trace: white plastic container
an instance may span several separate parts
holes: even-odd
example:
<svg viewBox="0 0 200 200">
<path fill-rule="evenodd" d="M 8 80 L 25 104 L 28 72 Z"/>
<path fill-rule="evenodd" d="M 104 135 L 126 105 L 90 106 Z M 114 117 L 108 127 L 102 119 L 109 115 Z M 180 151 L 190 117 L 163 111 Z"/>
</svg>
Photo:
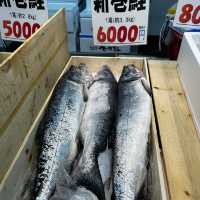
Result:
<svg viewBox="0 0 200 200">
<path fill-rule="evenodd" d="M 195 122 L 200 136 L 200 88 L 199 90 L 200 84 L 200 33 L 194 32 L 188 32 L 184 34 L 184 35 L 179 54 L 178 59 L 178 67 L 183 86 L 188 100 L 191 111 L 193 115 L 193 118 Z"/>
</svg>

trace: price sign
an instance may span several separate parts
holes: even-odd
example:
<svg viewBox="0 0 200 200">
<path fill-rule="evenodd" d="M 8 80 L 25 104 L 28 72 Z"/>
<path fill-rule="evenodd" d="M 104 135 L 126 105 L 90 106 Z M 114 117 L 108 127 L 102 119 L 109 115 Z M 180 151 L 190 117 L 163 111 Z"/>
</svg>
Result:
<svg viewBox="0 0 200 200">
<path fill-rule="evenodd" d="M 93 32 L 94 44 L 97 45 L 111 46 L 130 45 L 143 45 L 147 43 L 148 15 L 149 17 L 149 0 L 92 0 L 91 4 L 92 8 L 92 14 Z"/>
<path fill-rule="evenodd" d="M 39 29 L 42 24 L 48 19 L 47 0 L 0 0 L 0 23 L 1 37 L 6 40 L 21 41 L 22 41 L 30 37 L 35 31 Z"/>
<path fill-rule="evenodd" d="M 176 15 L 174 21 L 174 26 L 179 27 L 195 28 L 199 28 L 200 30 L 200 1 L 198 0 L 179 0 L 177 7 Z"/>
</svg>

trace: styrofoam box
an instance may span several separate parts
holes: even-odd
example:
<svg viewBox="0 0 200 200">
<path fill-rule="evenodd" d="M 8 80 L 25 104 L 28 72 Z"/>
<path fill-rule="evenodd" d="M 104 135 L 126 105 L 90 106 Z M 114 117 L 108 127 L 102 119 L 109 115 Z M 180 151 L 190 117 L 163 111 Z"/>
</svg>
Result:
<svg viewBox="0 0 200 200">
<path fill-rule="evenodd" d="M 92 33 L 92 22 L 91 11 L 90 7 L 88 8 L 87 6 L 87 8 L 83 10 L 80 14 L 80 30 L 81 34 L 86 34 L 91 35 Z"/>
<path fill-rule="evenodd" d="M 93 31 L 92 24 L 92 18 L 82 18 L 81 16 L 80 21 L 80 30 L 81 34 L 88 34 L 89 35 L 90 34 L 91 35 Z"/>
<path fill-rule="evenodd" d="M 81 12 L 80 13 L 80 17 L 85 18 L 91 18 L 92 17 L 91 10 L 91 6 L 87 4 L 87 7 Z M 88 3 L 88 2 L 87 1 L 87 3 Z"/>
<path fill-rule="evenodd" d="M 130 46 L 111 47 L 97 46 L 95 46 L 93 40 L 92 35 L 80 35 L 80 52 L 85 53 L 106 53 L 104 54 L 109 53 L 130 53 Z"/>
<path fill-rule="evenodd" d="M 76 33 L 68 33 L 68 48 L 70 53 L 76 53 L 77 52 L 78 40 L 78 34 Z"/>
<path fill-rule="evenodd" d="M 79 28 L 79 12 L 78 5 L 75 3 L 54 3 L 48 2 L 48 7 L 49 17 L 50 17 L 56 13 L 59 9 L 64 8 L 65 8 L 65 16 L 67 24 L 67 32 L 77 32 Z"/>
<path fill-rule="evenodd" d="M 195 33 L 189 32 L 184 34 L 183 40 L 181 46 L 178 58 L 178 67 L 183 86 L 188 100 L 189 105 L 193 115 L 193 117 L 200 135 L 200 88 L 199 90 L 200 84 L 200 33 Z"/>
</svg>

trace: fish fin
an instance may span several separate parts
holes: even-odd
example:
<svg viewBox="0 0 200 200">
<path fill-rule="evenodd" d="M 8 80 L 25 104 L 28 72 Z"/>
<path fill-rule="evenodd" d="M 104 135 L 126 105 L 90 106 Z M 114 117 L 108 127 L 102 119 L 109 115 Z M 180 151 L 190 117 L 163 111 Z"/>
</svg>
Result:
<svg viewBox="0 0 200 200">
<path fill-rule="evenodd" d="M 88 167 L 87 165 L 87 170 L 84 169 L 85 165 L 81 162 L 79 166 L 76 169 L 76 173 L 74 173 L 73 180 L 73 182 L 76 186 L 83 187 L 95 194 L 100 200 L 105 200 L 105 196 L 104 187 L 101 176 L 98 164 L 98 161 L 94 161 L 95 162 L 95 163 L 92 167 Z M 93 162 L 93 160 L 91 160 L 92 162 Z M 87 161 L 88 163 L 88 160 Z"/>
<path fill-rule="evenodd" d="M 86 86 L 88 89 L 92 86 L 95 81 L 93 76 L 91 75 L 93 74 L 89 74 L 86 78 Z"/>
<path fill-rule="evenodd" d="M 76 168 L 76 167 L 80 161 L 81 158 L 83 153 L 83 147 L 81 143 L 78 143 L 78 152 L 74 160 L 73 161 L 72 166 L 70 172 L 71 175 L 73 172 Z"/>
<path fill-rule="evenodd" d="M 72 173 L 76 167 L 79 162 L 80 159 L 82 155 L 83 149 L 83 143 L 81 135 L 80 128 L 79 130 L 76 137 L 75 142 L 77 146 L 77 152 L 76 156 L 75 156 L 73 161 L 72 164 L 70 171 L 70 174 L 72 174 Z"/>
<path fill-rule="evenodd" d="M 152 91 L 150 86 L 148 82 L 145 78 L 142 78 L 141 81 L 144 88 L 147 92 L 149 95 L 150 96 L 152 97 Z"/>
<path fill-rule="evenodd" d="M 147 199 L 148 195 L 147 184 L 146 186 L 147 182 L 146 184 L 147 180 L 146 182 L 145 180 L 141 186 L 140 190 L 139 190 L 137 195 L 136 196 L 136 200 L 145 199 Z"/>
<path fill-rule="evenodd" d="M 108 148 L 111 148 L 111 150 L 114 146 L 115 140 L 116 134 L 115 136 L 116 132 L 116 130 L 117 129 L 113 128 L 112 127 L 110 135 L 108 137 Z"/>
<path fill-rule="evenodd" d="M 86 85 L 84 83 L 83 88 L 83 98 L 86 103 L 88 100 L 88 89 Z"/>
<path fill-rule="evenodd" d="M 54 195 L 57 189 L 56 183 L 55 186 L 52 191 L 49 197 L 50 198 Z"/>
</svg>

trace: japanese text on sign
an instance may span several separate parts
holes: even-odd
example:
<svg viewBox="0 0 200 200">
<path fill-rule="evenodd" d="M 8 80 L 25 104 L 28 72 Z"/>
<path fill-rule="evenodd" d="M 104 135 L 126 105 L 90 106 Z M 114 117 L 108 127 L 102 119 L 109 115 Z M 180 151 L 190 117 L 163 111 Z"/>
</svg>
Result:
<svg viewBox="0 0 200 200">
<path fill-rule="evenodd" d="M 6 40 L 22 41 L 28 38 L 48 19 L 47 0 L 0 0 L 0 23 L 1 37 Z"/>
<path fill-rule="evenodd" d="M 148 19 L 149 9 L 149 0 L 92 0 L 92 14 L 94 42 L 95 45 L 108 45 L 106 46 L 113 45 L 139 45 L 146 44 L 147 38 Z"/>
<path fill-rule="evenodd" d="M 199 28 L 200 30 L 200 1 L 198 0 L 179 0 L 178 2 L 176 14 L 174 21 L 174 26 L 180 27 L 195 28 Z"/>
</svg>

